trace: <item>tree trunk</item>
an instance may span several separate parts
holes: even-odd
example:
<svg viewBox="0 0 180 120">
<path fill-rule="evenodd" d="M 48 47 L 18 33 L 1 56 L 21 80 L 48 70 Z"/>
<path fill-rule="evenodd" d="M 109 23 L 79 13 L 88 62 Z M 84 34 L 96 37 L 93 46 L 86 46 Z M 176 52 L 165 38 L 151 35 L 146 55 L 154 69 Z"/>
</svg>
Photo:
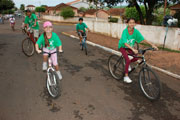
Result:
<svg viewBox="0 0 180 120">
<path fill-rule="evenodd" d="M 136 0 L 133 1 L 136 8 L 139 14 L 140 23 L 143 24 L 145 24 L 142 11 L 141 10 Z"/>
<path fill-rule="evenodd" d="M 146 14 L 146 23 L 147 25 L 151 25 L 153 20 L 153 15 L 152 15 L 155 4 L 156 4 L 156 0 L 149 0 L 147 1 L 148 5 L 148 8 Z"/>
</svg>

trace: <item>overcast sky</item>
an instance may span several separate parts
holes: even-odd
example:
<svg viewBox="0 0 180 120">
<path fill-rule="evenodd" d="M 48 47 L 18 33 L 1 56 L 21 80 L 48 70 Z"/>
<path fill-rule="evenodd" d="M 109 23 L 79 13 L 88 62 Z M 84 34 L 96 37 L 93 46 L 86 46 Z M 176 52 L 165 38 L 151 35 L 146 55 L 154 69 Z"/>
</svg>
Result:
<svg viewBox="0 0 180 120">
<path fill-rule="evenodd" d="M 61 3 L 65 3 L 70 2 L 75 0 L 13 0 L 15 4 L 15 6 L 19 8 L 21 4 L 25 4 L 25 6 L 26 6 L 30 4 L 37 6 L 43 5 L 54 6 Z"/>
</svg>

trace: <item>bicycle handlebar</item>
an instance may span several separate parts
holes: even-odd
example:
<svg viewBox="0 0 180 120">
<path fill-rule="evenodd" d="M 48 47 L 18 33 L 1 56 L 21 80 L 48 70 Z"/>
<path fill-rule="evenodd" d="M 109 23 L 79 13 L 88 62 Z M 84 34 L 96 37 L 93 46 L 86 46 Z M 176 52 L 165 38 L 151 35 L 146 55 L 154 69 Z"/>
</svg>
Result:
<svg viewBox="0 0 180 120">
<path fill-rule="evenodd" d="M 153 50 L 154 51 L 156 49 L 152 48 L 148 48 L 146 49 L 140 49 L 139 48 L 138 53 L 143 55 L 147 52 L 145 51 Z"/>
</svg>

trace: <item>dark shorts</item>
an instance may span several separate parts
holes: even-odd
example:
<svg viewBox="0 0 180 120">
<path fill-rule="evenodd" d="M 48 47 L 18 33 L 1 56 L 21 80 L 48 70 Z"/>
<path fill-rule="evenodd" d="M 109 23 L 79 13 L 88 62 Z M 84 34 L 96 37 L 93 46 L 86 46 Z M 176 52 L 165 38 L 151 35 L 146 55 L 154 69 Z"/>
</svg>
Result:
<svg viewBox="0 0 180 120">
<path fill-rule="evenodd" d="M 78 36 L 80 37 L 83 36 L 81 37 L 86 36 L 86 33 L 84 32 L 78 32 Z"/>
</svg>

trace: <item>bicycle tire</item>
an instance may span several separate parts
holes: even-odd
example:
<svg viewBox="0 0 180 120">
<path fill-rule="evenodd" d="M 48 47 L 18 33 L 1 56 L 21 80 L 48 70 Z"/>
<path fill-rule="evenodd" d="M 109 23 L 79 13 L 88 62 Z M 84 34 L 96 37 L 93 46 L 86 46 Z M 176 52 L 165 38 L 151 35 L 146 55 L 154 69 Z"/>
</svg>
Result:
<svg viewBox="0 0 180 120">
<path fill-rule="evenodd" d="M 85 43 L 82 43 L 81 45 L 81 49 L 83 52 L 84 45 L 83 44 Z"/>
<path fill-rule="evenodd" d="M 152 101 L 157 100 L 160 98 L 162 89 L 161 87 L 161 83 L 158 77 L 154 71 L 150 68 L 147 66 L 148 67 L 144 67 L 140 70 L 139 75 L 139 84 L 142 92 L 148 99 Z M 155 89 L 155 92 L 153 93 L 152 89 Z M 146 74 L 147 72 L 147 76 Z M 150 74 L 151 72 L 151 76 Z"/>
<path fill-rule="evenodd" d="M 87 54 L 87 46 L 85 42 L 84 44 L 84 48 L 86 56 Z"/>
<path fill-rule="evenodd" d="M 117 80 L 121 80 L 124 76 L 124 58 L 122 56 L 112 55 L 111 55 L 108 60 L 108 65 L 109 71 L 113 78 L 115 78 Z M 117 72 L 119 73 L 116 73 Z"/>
<path fill-rule="evenodd" d="M 48 73 L 47 74 L 47 78 L 46 79 L 47 83 L 46 81 L 47 88 L 49 95 L 55 99 L 59 97 L 61 94 L 61 87 L 62 89 L 59 78 L 56 72 L 51 69 L 50 69 Z M 57 84 L 50 86 L 48 79 L 48 75 L 49 75 L 50 81 L 54 82 L 55 83 Z"/>
<path fill-rule="evenodd" d="M 22 42 L 22 50 L 24 54 L 28 57 L 31 57 L 35 53 L 35 46 L 34 46 L 34 43 L 31 41 L 31 39 L 28 37 L 24 39 Z M 28 47 L 30 47 L 28 48 Z M 27 45 L 26 45 L 27 44 Z M 29 49 L 30 48 L 30 49 Z M 27 49 L 27 50 L 26 50 Z"/>
<path fill-rule="evenodd" d="M 12 28 L 12 31 L 16 31 L 15 30 L 14 26 L 10 27 Z"/>
</svg>

